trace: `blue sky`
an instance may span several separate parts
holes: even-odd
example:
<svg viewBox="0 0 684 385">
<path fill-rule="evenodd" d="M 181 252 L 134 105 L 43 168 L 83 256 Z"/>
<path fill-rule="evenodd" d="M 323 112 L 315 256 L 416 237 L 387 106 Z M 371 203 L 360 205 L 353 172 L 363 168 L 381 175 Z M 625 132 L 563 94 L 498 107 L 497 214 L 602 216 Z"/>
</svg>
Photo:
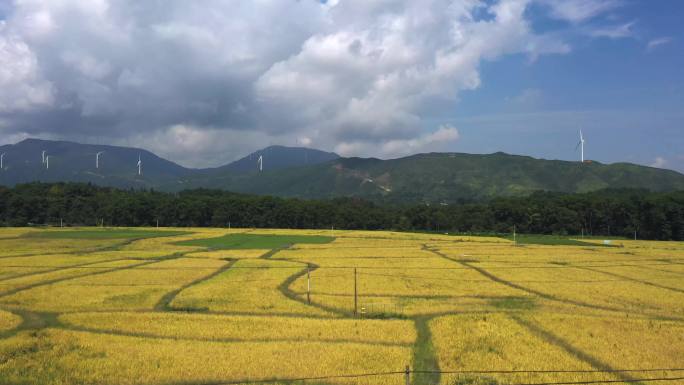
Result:
<svg viewBox="0 0 684 385">
<path fill-rule="evenodd" d="M 0 64 L 5 72 L 0 78 L 0 144 L 34 137 L 141 146 L 186 166 L 217 166 L 271 144 L 302 145 L 335 151 L 346 156 L 398 157 L 418 152 L 449 151 L 477 153 L 506 152 L 546 158 L 573 160 L 580 156 L 575 150 L 580 128 L 585 133 L 587 158 L 603 162 L 626 161 L 684 171 L 684 2 L 672 0 L 424 0 L 358 0 L 246 2 L 232 3 L 216 0 L 199 3 L 175 0 L 141 3 L 134 0 L 34 0 L 27 2 L 0 0 Z"/>
<path fill-rule="evenodd" d="M 482 87 L 463 94 L 451 118 L 462 134 L 457 148 L 467 152 L 503 151 L 548 158 L 575 159 L 580 155 L 575 151 L 579 129 L 583 130 L 587 139 L 586 150 L 589 158 L 605 162 L 627 161 L 650 165 L 655 164 L 684 171 L 684 26 L 684 1 L 631 1 L 619 7 L 608 17 L 613 24 L 633 23 L 627 36 L 617 38 L 588 36 L 577 32 L 571 23 L 552 21 L 540 14 L 532 19 L 535 28 L 564 34 L 572 47 L 571 52 L 563 55 L 544 56 L 532 62 L 524 55 L 511 56 L 500 60 L 484 63 L 481 69 Z"/>
</svg>

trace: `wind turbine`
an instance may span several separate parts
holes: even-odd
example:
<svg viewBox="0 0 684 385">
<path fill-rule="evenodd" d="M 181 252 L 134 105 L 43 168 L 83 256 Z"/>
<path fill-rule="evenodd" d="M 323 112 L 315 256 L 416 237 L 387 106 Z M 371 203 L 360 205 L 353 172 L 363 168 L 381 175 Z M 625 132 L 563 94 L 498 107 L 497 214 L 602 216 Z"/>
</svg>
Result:
<svg viewBox="0 0 684 385">
<path fill-rule="evenodd" d="M 137 163 L 138 171 L 138 175 L 142 175 L 142 164 L 140 156 L 140 154 L 139 153 L 139 158 Z"/>
<path fill-rule="evenodd" d="M 577 145 L 575 150 L 577 150 L 579 147 L 581 150 L 581 162 L 584 163 L 584 146 L 585 140 L 583 136 L 581 129 L 580 132 L 580 140 Z"/>
<path fill-rule="evenodd" d="M 46 162 L 46 150 L 42 150 L 42 163 L 45 164 Z"/>
<path fill-rule="evenodd" d="M 258 161 L 259 171 L 263 171 L 263 158 L 261 154 L 258 159 Z"/>
<path fill-rule="evenodd" d="M 101 151 L 96 153 L 96 169 L 99 169 L 99 159 L 100 155 L 104 153 L 105 152 Z"/>
<path fill-rule="evenodd" d="M 47 155 L 45 158 L 46 169 L 49 169 L 49 163 L 50 155 Z"/>
<path fill-rule="evenodd" d="M 5 153 L 1 153 L 3 154 L 0 154 L 0 170 L 1 172 L 4 168 L 3 169 L 4 163 L 3 165 Z"/>
</svg>

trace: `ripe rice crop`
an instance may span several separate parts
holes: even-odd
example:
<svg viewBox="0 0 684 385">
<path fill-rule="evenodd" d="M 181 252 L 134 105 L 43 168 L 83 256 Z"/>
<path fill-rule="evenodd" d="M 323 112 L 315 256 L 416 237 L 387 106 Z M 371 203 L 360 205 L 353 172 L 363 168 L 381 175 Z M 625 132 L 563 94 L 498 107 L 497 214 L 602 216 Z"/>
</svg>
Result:
<svg viewBox="0 0 684 385">
<path fill-rule="evenodd" d="M 213 311 L 226 312 L 241 314 L 271 314 L 276 313 L 310 315 L 331 315 L 327 312 L 288 298 L 278 288 L 290 277 L 304 269 L 302 264 L 290 262 L 255 259 L 253 260 L 240 260 L 227 270 L 209 280 L 200 283 L 181 292 L 170 305 L 174 308 L 181 309 L 205 309 Z"/>
<path fill-rule="evenodd" d="M 298 341 L 288 342 L 219 342 L 153 339 L 50 329 L 35 333 L 25 332 L 0 342 L 0 361 L 5 362 L 0 368 L 0 378 L 7 383 L 22 382 L 31 371 L 31 382 L 50 385 L 79 383 L 113 385 L 142 384 L 196 383 L 302 377 L 385 371 L 389 368 L 402 368 L 411 358 L 411 349 L 407 347 L 352 343 L 335 343 Z M 401 385 L 404 381 L 402 375 L 356 379 L 338 379 L 329 382 L 335 384 L 362 384 Z"/>
<path fill-rule="evenodd" d="M 41 311 L 73 311 L 96 310 L 141 309 L 152 309 L 165 293 L 208 275 L 224 265 L 228 262 L 217 260 L 204 260 L 181 258 L 137 267 L 63 281 L 26 290 L 1 298 L 0 302 L 9 304 L 26 306 Z"/>
<path fill-rule="evenodd" d="M 546 330 L 550 331 L 577 349 L 589 353 L 598 360 L 613 368 L 636 367 L 649 369 L 662 368 L 682 368 L 684 352 L 684 323 L 652 319 L 636 319 L 632 317 L 591 317 L 577 314 L 571 315 L 546 314 L 542 315 L 530 314 L 525 317 L 531 322 Z M 665 377 L 671 376 L 676 377 L 682 374 L 675 372 L 658 372 L 658 375 Z"/>
<path fill-rule="evenodd" d="M 251 259 L 258 258 L 270 251 L 266 249 L 242 249 L 240 250 L 226 250 L 206 251 L 202 251 L 189 253 L 184 256 L 188 257 L 202 258 L 225 259 Z"/>
<path fill-rule="evenodd" d="M 10 312 L 6 311 L 0 310 L 0 332 L 10 330 L 15 328 L 21 323 L 22 319 L 18 316 Z"/>
<path fill-rule="evenodd" d="M 246 380 L 281 379 L 370 372 L 401 371 L 407 365 L 423 373 L 412 373 L 411 385 L 460 385 L 618 380 L 661 376 L 681 377 L 681 372 L 631 372 L 606 374 L 600 370 L 684 367 L 684 243 L 617 240 L 614 247 L 605 247 L 599 239 L 573 245 L 516 245 L 509 239 L 374 231 L 239 229 L 162 229 L 187 234 L 154 237 L 156 229 L 141 229 L 150 238 L 117 240 L 18 238 L 34 229 L 0 229 L 0 360 L 0 383 L 70 384 L 75 383 L 165 385 L 175 383 L 201 384 Z M 331 243 L 278 245 L 276 249 L 214 249 L 211 239 L 244 232 L 259 236 L 274 234 L 292 239 L 313 236 L 335 237 Z M 312 380 L 307 383 L 404 385 L 404 375 Z M 588 370 L 594 373 L 432 373 L 437 369 L 444 371 L 483 370 Z M 200 239 L 205 246 L 182 246 L 176 242 Z M 74 229 L 74 236 L 88 234 L 89 229 Z M 120 234 L 133 234 L 132 229 L 120 229 Z"/>
<path fill-rule="evenodd" d="M 59 319 L 69 324 L 94 330 L 150 335 L 169 338 L 246 341 L 262 341 L 266 340 L 279 341 L 314 341 L 374 343 L 412 345 L 416 336 L 412 321 L 402 320 L 317 319 L 296 317 L 277 317 L 214 315 L 174 313 L 99 313 L 76 313 L 64 315 Z"/>
<path fill-rule="evenodd" d="M 462 315 L 439 317 L 428 323 L 435 340 L 435 349 L 440 369 L 445 371 L 464 370 L 482 370 L 484 361 L 488 370 L 580 370 L 594 370 L 591 364 L 582 360 L 560 347 L 538 336 L 506 315 L 500 314 L 483 314 L 481 315 Z M 441 384 L 452 384 L 456 381 L 467 381 L 485 377 L 504 383 L 528 383 L 557 381 L 560 377 L 556 374 L 522 373 L 514 374 L 493 373 L 489 374 L 464 374 L 442 375 Z M 569 373 L 562 376 L 563 381 L 614 380 L 615 376 L 607 374 L 593 374 L 590 378 L 587 374 Z"/>
</svg>

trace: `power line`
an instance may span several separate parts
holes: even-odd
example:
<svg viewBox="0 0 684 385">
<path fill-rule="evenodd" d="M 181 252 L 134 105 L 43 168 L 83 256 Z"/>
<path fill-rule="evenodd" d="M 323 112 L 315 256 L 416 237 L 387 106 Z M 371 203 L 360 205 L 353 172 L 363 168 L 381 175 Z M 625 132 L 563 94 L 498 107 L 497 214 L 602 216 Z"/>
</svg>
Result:
<svg viewBox="0 0 684 385">
<path fill-rule="evenodd" d="M 412 373 L 423 374 L 502 374 L 531 373 L 609 373 L 632 372 L 676 371 L 684 371 L 684 369 L 636 369 L 614 370 L 549 370 L 545 371 L 533 370 L 527 371 L 523 370 L 517 371 L 504 370 L 476 371 L 415 371 L 406 369 L 406 371 L 375 372 L 371 373 L 333 375 L 309 377 L 291 378 L 279 379 L 275 378 L 260 380 L 243 380 L 220 382 L 214 384 L 219 385 L 258 384 L 271 383 L 323 380 L 346 378 L 357 378 L 396 375 L 408 375 Z M 614 380 L 594 380 L 572 381 L 541 382 L 533 383 L 504 383 L 501 385 L 571 385 L 617 383 L 630 383 L 645 382 L 668 381 L 676 381 L 683 380 L 684 377 L 657 377 L 655 378 L 641 378 Z"/>
<path fill-rule="evenodd" d="M 326 376 L 280 379 L 252 380 L 221 382 L 215 384 L 218 385 L 230 385 L 247 384 L 270 383 L 289 382 L 332 379 L 347 378 L 355 378 L 368 377 L 381 376 L 405 374 L 405 371 L 394 371 L 392 372 L 362 373 L 363 374 L 347 374 Z"/>
<path fill-rule="evenodd" d="M 574 373 L 618 373 L 641 372 L 657 372 L 666 371 L 679 372 L 684 371 L 684 368 L 653 368 L 651 369 L 599 369 L 577 370 L 507 370 L 465 370 L 443 371 L 411 370 L 412 373 L 431 374 L 531 374 L 551 374 Z"/>
<path fill-rule="evenodd" d="M 534 383 L 520 383 L 502 384 L 505 385 L 572 385 L 595 384 L 620 383 L 631 383 L 652 382 L 675 381 L 684 380 L 684 377 L 662 377 L 660 378 L 637 378 L 633 379 L 611 380 L 601 380 L 579 381 L 548 382 Z"/>
</svg>

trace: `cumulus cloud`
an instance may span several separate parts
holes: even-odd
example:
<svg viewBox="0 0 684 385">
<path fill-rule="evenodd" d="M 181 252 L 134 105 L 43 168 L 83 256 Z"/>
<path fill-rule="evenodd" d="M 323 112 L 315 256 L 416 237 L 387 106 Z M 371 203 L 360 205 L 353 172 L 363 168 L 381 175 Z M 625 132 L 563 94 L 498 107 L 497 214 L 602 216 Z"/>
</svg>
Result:
<svg viewBox="0 0 684 385">
<path fill-rule="evenodd" d="M 5 32 L 5 27 L 0 21 L 0 91 L 0 114 L 18 111 L 23 111 L 50 106 L 54 101 L 53 88 L 51 83 L 42 77 L 36 55 L 26 43 L 18 36 Z"/>
<path fill-rule="evenodd" d="M 547 1 L 551 14 L 579 23 L 611 8 L 582 0 L 574 9 L 551 0 L 447 1 L 368 0 L 256 2 L 188 1 L 141 2 L 133 0 L 24 0 L 13 2 L 0 26 L 0 132 L 7 137 L 17 134 L 68 139 L 144 145 L 187 165 L 215 165 L 274 142 L 339 150 L 346 155 L 394 156 L 419 151 L 430 151 L 459 138 L 454 127 L 434 127 L 426 115 L 430 102 L 441 99 L 455 106 L 460 92 L 480 87 L 480 64 L 514 54 L 528 55 L 532 59 L 545 54 L 569 53 L 570 47 L 556 36 L 534 33 L 525 12 L 534 1 Z"/>
<path fill-rule="evenodd" d="M 451 125 L 446 124 L 441 126 L 433 132 L 427 133 L 414 138 L 406 139 L 395 139 L 384 141 L 381 145 L 376 146 L 371 143 L 363 141 L 346 141 L 339 144 L 335 147 L 335 151 L 341 155 L 346 156 L 352 156 L 362 152 L 374 157 L 399 157 L 422 152 L 433 151 L 444 151 L 449 150 L 458 139 L 460 135 L 457 129 Z"/>
</svg>

